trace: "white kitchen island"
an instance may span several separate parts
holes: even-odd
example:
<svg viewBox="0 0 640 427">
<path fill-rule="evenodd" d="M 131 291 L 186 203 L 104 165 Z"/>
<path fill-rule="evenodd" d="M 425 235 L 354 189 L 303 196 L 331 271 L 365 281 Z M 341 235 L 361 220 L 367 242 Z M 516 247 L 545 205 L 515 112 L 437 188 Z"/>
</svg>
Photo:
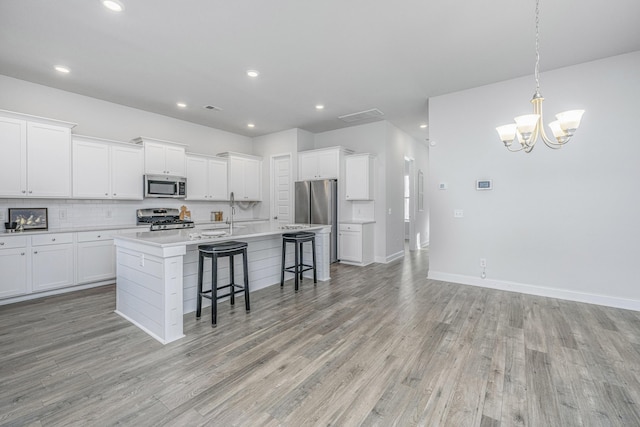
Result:
<svg viewBox="0 0 640 427">
<path fill-rule="evenodd" d="M 254 291 L 280 282 L 281 269 L 282 233 L 296 231 L 310 231 L 316 233 L 316 251 L 317 277 L 319 281 L 330 280 L 330 238 L 330 225 L 312 225 L 302 230 L 283 229 L 281 224 L 273 222 L 258 223 L 234 225 L 233 235 L 206 236 L 213 227 L 162 231 L 149 231 L 123 234 L 114 236 L 117 256 L 116 313 L 133 323 L 163 344 L 169 343 L 183 337 L 183 314 L 195 311 L 197 290 L 198 245 L 233 240 L 248 242 L 248 270 L 250 291 Z M 219 283 L 228 283 L 228 263 L 223 260 L 219 266 Z M 242 283 L 241 255 L 235 258 L 236 283 Z M 211 282 L 210 263 L 206 262 L 203 288 L 207 289 Z M 311 261 L 310 245 L 305 245 L 305 262 Z M 293 263 L 293 250 L 287 250 L 287 266 Z M 251 300 L 252 309 L 259 309 L 260 300 Z M 288 273 L 285 279 L 290 278 L 292 274 Z"/>
</svg>

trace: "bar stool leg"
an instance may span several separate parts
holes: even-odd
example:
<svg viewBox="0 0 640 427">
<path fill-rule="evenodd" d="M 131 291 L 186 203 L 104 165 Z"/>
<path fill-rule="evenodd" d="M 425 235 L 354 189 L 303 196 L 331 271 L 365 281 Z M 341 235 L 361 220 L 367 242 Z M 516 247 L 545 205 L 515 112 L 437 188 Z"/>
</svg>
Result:
<svg viewBox="0 0 640 427">
<path fill-rule="evenodd" d="M 317 283 L 316 263 L 316 259 L 315 242 L 315 238 L 311 240 L 312 248 L 312 256 L 313 270 L 313 274 L 314 284 Z"/>
<path fill-rule="evenodd" d="M 212 301 L 212 327 L 215 327 L 217 324 L 217 268 L 218 270 L 217 261 L 217 256 L 215 253 L 212 257 L 212 298 L 211 303 Z"/>
<path fill-rule="evenodd" d="M 230 284 L 230 303 L 232 306 L 235 305 L 235 284 L 234 263 L 234 256 L 232 255 L 230 256 L 229 256 Z"/>
<path fill-rule="evenodd" d="M 286 242 L 283 238 L 282 247 L 282 261 L 281 278 L 281 282 L 280 284 L 282 288 L 284 284 L 285 269 L 286 265 Z"/>
<path fill-rule="evenodd" d="M 304 254 L 303 247 L 303 242 L 300 242 L 299 245 L 299 254 L 300 258 L 299 267 L 300 272 L 299 273 L 300 281 L 303 281 L 303 274 L 304 264 L 303 257 L 304 259 L 303 252 Z"/>
<path fill-rule="evenodd" d="M 244 286 L 244 291 L 245 305 L 246 311 L 250 311 L 249 287 L 248 274 L 248 270 L 247 251 L 245 248 L 242 255 L 243 257 L 243 264 Z"/>
<path fill-rule="evenodd" d="M 299 260 L 299 246 L 295 242 L 294 245 L 295 251 L 294 249 L 295 258 L 294 263 L 295 289 L 296 293 L 299 289 L 299 275 L 301 275 L 301 271 L 299 274 L 299 271 L 301 268 Z"/>
<path fill-rule="evenodd" d="M 197 284 L 197 304 L 196 317 L 198 320 L 201 316 L 202 300 L 203 274 L 203 267 L 204 257 L 202 253 L 199 253 L 198 281 Z"/>
</svg>

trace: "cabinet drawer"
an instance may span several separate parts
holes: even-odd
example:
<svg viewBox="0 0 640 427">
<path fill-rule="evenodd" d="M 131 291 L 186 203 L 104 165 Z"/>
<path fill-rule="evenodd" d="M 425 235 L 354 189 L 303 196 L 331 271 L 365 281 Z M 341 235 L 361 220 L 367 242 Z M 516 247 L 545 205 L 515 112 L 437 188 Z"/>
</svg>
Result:
<svg viewBox="0 0 640 427">
<path fill-rule="evenodd" d="M 339 227 L 339 231 L 348 231 L 361 232 L 362 230 L 362 225 L 360 224 L 340 224 Z"/>
<path fill-rule="evenodd" d="M 32 236 L 32 246 L 40 246 L 45 245 L 58 244 L 73 243 L 73 237 L 72 233 L 50 233 L 52 234 L 47 234 Z"/>
<path fill-rule="evenodd" d="M 27 240 L 26 236 L 20 236 L 10 237 L 0 237 L 0 249 L 19 248 L 27 246 Z"/>
<path fill-rule="evenodd" d="M 113 238 L 114 231 L 110 230 L 106 230 L 102 231 L 77 232 L 77 239 L 78 243 L 94 241 L 99 241 L 112 240 Z"/>
</svg>

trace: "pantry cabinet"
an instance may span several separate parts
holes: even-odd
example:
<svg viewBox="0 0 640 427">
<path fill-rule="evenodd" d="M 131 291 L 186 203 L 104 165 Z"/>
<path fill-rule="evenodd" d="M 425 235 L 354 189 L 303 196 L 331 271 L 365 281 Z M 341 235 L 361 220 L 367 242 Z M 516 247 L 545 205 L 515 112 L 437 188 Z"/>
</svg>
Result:
<svg viewBox="0 0 640 427">
<path fill-rule="evenodd" d="M 236 201 L 260 201 L 262 193 L 262 158 L 248 155 L 232 153 L 222 153 L 218 156 L 228 159 L 228 189 L 229 195 L 232 191 Z"/>
<path fill-rule="evenodd" d="M 144 137 L 140 137 L 133 140 L 133 142 L 143 145 L 144 149 L 144 168 L 145 174 L 165 175 L 169 175 L 182 177 L 186 176 L 186 145 L 178 143 L 153 139 Z"/>
<path fill-rule="evenodd" d="M 345 196 L 346 200 L 374 200 L 374 156 L 370 154 L 354 154 L 345 157 Z"/>
<path fill-rule="evenodd" d="M 130 144 L 83 136 L 73 136 L 73 198 L 105 199 L 118 199 L 141 200 L 143 196 L 143 168 L 144 160 L 142 147 Z"/>
<path fill-rule="evenodd" d="M 0 197 L 29 197 L 52 198 L 67 198 L 71 196 L 71 129 L 75 124 L 4 111 L 0 111 L 0 139 L 2 143 L 3 152 L 0 158 Z"/>
<path fill-rule="evenodd" d="M 196 200 L 213 201 L 228 200 L 229 195 L 228 186 L 228 169 L 227 160 L 223 158 L 188 154 L 186 162 L 187 166 L 187 200 Z"/>
</svg>

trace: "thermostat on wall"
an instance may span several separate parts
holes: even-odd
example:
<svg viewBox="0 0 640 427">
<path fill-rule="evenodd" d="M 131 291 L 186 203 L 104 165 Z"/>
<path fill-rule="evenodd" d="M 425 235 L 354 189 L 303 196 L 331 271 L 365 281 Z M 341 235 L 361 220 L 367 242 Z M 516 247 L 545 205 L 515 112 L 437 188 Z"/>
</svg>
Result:
<svg viewBox="0 0 640 427">
<path fill-rule="evenodd" d="M 477 180 L 476 183 L 476 190 L 492 190 L 492 180 Z"/>
</svg>

